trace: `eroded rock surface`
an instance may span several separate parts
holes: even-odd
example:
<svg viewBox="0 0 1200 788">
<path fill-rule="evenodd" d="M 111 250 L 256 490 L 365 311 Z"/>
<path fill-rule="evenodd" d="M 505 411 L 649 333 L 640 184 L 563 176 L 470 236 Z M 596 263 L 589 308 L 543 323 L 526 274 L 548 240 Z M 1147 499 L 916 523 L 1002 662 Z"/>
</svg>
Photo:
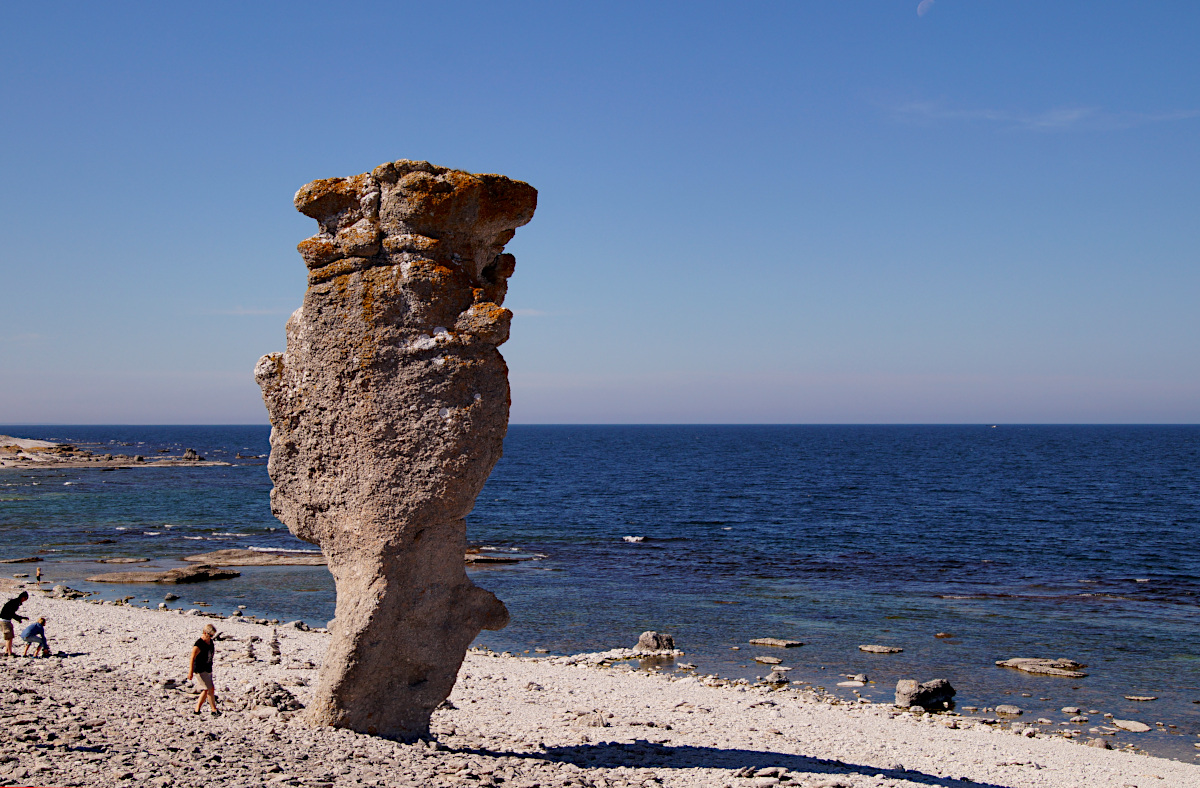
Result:
<svg viewBox="0 0 1200 788">
<path fill-rule="evenodd" d="M 303 306 L 287 321 L 287 352 L 263 356 L 255 370 L 273 426 L 269 464 L 273 511 L 298 537 L 321 546 L 338 589 L 333 637 L 308 714 L 311 722 L 404 738 L 426 735 L 431 712 L 449 695 L 467 647 L 481 629 L 502 629 L 509 617 L 502 603 L 465 577 L 465 517 L 501 452 L 510 407 L 507 368 L 496 347 L 507 339 L 511 312 L 501 307 L 515 262 L 503 247 L 534 213 L 537 192 L 527 184 L 495 175 L 476 175 L 403 159 L 358 176 L 314 181 L 296 193 L 296 208 L 319 222 L 319 233 L 298 244 L 310 272 Z"/>
</svg>

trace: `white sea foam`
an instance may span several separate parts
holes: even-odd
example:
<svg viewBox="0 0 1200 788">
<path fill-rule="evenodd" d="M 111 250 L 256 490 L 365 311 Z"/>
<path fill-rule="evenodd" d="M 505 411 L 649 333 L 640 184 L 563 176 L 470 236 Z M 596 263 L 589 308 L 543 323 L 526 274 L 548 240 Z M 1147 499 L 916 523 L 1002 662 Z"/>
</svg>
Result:
<svg viewBox="0 0 1200 788">
<path fill-rule="evenodd" d="M 246 549 L 257 552 L 272 553 L 314 554 L 321 554 L 322 551 L 310 549 L 296 549 L 278 548 L 258 547 L 252 546 Z"/>
<path fill-rule="evenodd" d="M 639 543 L 645 541 L 646 537 L 644 536 L 637 536 L 627 535 L 622 537 L 623 541 L 631 543 Z"/>
</svg>

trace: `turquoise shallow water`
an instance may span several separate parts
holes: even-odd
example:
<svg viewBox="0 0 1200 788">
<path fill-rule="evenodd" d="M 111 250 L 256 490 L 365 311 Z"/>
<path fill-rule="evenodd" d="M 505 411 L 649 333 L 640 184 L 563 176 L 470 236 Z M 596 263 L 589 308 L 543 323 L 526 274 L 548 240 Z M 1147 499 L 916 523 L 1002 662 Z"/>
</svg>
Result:
<svg viewBox="0 0 1200 788">
<path fill-rule="evenodd" d="M 491 550 L 541 554 L 537 561 L 471 571 L 476 582 L 496 592 L 514 614 L 509 629 L 479 638 L 496 649 L 596 650 L 632 644 L 643 628 L 670 632 L 700 670 L 732 677 L 762 675 L 748 639 L 765 635 L 800 640 L 806 645 L 779 653 L 796 678 L 832 686 L 841 674 L 865 672 L 874 680 L 863 695 L 885 700 L 898 678 L 949 678 L 962 705 L 1017 704 L 1032 718 L 1066 719 L 1060 707 L 1079 706 L 1163 726 L 1163 731 L 1122 737 L 1156 753 L 1192 760 L 1200 723 L 1200 574 L 1200 427 L 845 427 L 733 426 L 555 427 L 513 426 L 501 460 L 469 519 L 469 538 Z M 0 471 L 0 553 L 7 558 L 40 553 L 47 577 L 106 595 L 153 599 L 145 587 L 94 587 L 82 581 L 104 556 L 146 556 L 167 567 L 186 554 L 228 547 L 308 549 L 270 516 L 264 460 L 234 457 L 267 453 L 266 427 L 0 427 L 0 433 L 106 447 L 105 451 L 146 454 L 192 447 L 209 457 L 237 463 L 227 468 Z M 333 585 L 323 568 L 273 567 L 245 570 L 239 579 L 186 589 L 182 602 L 206 601 L 222 612 L 244 603 L 251 614 L 321 623 L 333 614 Z M 1069 657 L 1089 665 L 1086 679 L 1038 678 L 995 667 L 994 661 L 1019 656 Z M 857 651 L 864 642 L 903 647 L 902 654 L 880 656 Z M 1124 695 L 1158 695 L 1149 703 L 1126 701 Z"/>
</svg>

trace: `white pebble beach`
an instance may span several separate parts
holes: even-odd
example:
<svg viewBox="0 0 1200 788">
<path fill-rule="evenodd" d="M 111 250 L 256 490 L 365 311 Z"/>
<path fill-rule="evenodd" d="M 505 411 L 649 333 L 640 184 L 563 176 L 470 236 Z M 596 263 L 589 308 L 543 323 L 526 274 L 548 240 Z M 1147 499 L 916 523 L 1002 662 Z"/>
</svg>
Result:
<svg viewBox="0 0 1200 788">
<path fill-rule="evenodd" d="M 51 648 L 65 657 L 2 658 L 0 780 L 3 785 L 73 786 L 328 785 L 433 786 L 725 786 L 867 786 L 1200 787 L 1200 766 L 1117 750 L 1098 749 L 1048 733 L 1029 737 L 945 714 L 916 717 L 883 704 L 833 705 L 808 691 L 709 685 L 691 678 L 555 658 L 469 651 L 448 706 L 434 713 L 431 740 L 407 744 L 342 730 L 309 728 L 302 714 L 251 701 L 251 692 L 273 681 L 306 703 L 329 636 L 320 632 L 225 619 L 214 621 L 220 633 L 214 674 L 223 715 L 193 714 L 196 697 L 184 683 L 192 644 L 209 618 L 168 611 L 55 599 L 35 591 L 20 613 L 46 617 Z M 280 664 L 269 664 L 272 632 L 279 632 Z M 245 656 L 250 637 L 257 636 L 253 661 Z"/>
</svg>

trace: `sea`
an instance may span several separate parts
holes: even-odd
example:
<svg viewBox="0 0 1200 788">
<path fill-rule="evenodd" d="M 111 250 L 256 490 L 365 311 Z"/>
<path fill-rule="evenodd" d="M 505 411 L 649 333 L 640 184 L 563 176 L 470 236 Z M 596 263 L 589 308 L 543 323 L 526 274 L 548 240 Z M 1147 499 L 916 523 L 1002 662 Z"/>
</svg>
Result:
<svg viewBox="0 0 1200 788">
<path fill-rule="evenodd" d="M 1089 718 L 1084 735 L 1114 719 L 1144 721 L 1150 732 L 1117 734 L 1116 741 L 1161 756 L 1196 762 L 1200 740 L 1200 426 L 552 426 L 512 425 L 500 460 L 468 517 L 468 540 L 482 551 L 524 560 L 468 569 L 475 583 L 498 594 L 512 614 L 506 630 L 482 633 L 476 642 L 499 651 L 564 654 L 632 646 L 644 629 L 671 634 L 685 655 L 653 669 L 752 679 L 769 672 L 756 656 L 778 656 L 792 677 L 846 697 L 890 702 L 897 679 L 948 679 L 955 688 L 957 710 L 967 716 L 997 716 L 982 710 L 1006 703 L 1022 708 L 1018 723 L 1046 718 L 1059 728 L 1076 706 Z M 42 563 L 0 565 L 5 575 L 31 574 L 42 566 L 46 581 L 154 607 L 168 590 L 183 596 L 167 605 L 247 614 L 320 626 L 333 616 L 335 588 L 325 567 L 244 567 L 237 579 L 174 587 L 88 583 L 86 577 L 104 571 L 180 566 L 182 556 L 226 548 L 311 551 L 270 513 L 267 426 L 0 426 L 0 434 L 69 443 L 100 453 L 179 456 L 186 447 L 228 466 L 121 469 L 0 469 L 0 558 L 41 557 Z M 995 665 L 1013 657 L 1067 658 L 1085 664 L 1086 678 L 1038 677 Z M 804 645 L 785 649 L 749 645 L 760 636 L 796 640 Z M 152 559 L 129 567 L 96 563 L 112 556 Z M 867 643 L 902 648 L 900 653 L 872 654 L 858 649 Z M 871 682 L 858 690 L 835 685 L 856 673 Z"/>
</svg>

